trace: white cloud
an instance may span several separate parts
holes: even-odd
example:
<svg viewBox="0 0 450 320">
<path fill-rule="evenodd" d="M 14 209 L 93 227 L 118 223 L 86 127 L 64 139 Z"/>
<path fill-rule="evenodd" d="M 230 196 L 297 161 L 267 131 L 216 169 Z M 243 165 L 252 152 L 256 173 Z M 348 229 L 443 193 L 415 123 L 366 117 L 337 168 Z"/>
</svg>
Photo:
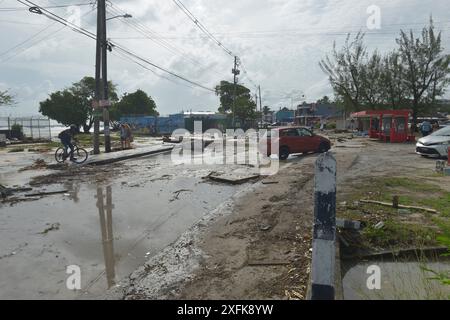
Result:
<svg viewBox="0 0 450 320">
<path fill-rule="evenodd" d="M 450 44 L 448 15 L 448 0 L 423 1 L 419 0 L 345 0 L 247 0 L 237 1 L 215 0 L 184 0 L 183 2 L 212 33 L 228 48 L 241 57 L 250 77 L 263 88 L 263 104 L 278 106 L 290 104 L 289 94 L 303 91 L 309 101 L 332 93 L 326 78 L 318 66 L 318 62 L 332 47 L 333 40 L 340 44 L 345 38 L 345 33 L 365 28 L 367 16 L 366 9 L 373 4 L 381 7 L 382 27 L 376 34 L 368 34 L 366 39 L 370 49 L 391 50 L 395 45 L 394 39 L 401 27 L 420 29 L 432 13 L 437 26 L 444 30 L 443 44 L 449 53 Z M 232 81 L 233 59 L 202 34 L 188 18 L 171 1 L 143 0 L 112 0 L 115 4 L 135 17 L 126 21 L 133 24 L 137 20 L 155 32 L 158 41 L 170 45 L 169 49 L 164 48 L 148 39 L 124 22 L 117 19 L 108 22 L 108 36 L 140 55 L 161 66 L 209 87 L 214 87 L 221 79 Z M 53 34 L 60 26 L 56 24 L 40 35 L 44 39 L 28 50 L 5 62 L 0 62 L 0 83 L 15 91 L 19 104 L 15 111 L 29 114 L 37 114 L 39 102 L 53 90 L 63 89 L 84 76 L 94 74 L 95 42 L 68 29 Z M 109 56 L 109 76 L 119 87 L 121 93 L 134 91 L 139 88 L 148 92 L 157 102 L 159 111 L 164 114 L 177 112 L 183 109 L 212 110 L 218 107 L 218 100 L 215 95 L 201 89 L 194 89 L 165 80 L 133 63 L 118 58 L 116 54 Z M 0 11 L 1 43 L 0 53 L 23 41 L 52 22 L 44 17 L 23 11 L 6 14 Z M 83 17 L 83 27 L 95 32 L 95 12 Z M 0 7 L 16 7 L 20 5 L 15 0 L 4 0 Z M 1 23 L 3 19 L 23 22 L 28 24 Z M 39 0 L 40 5 L 52 5 L 54 1 Z M 243 75 L 239 78 L 251 88 L 249 81 Z M 54 9 L 58 14 L 65 15 L 65 9 Z M 83 7 L 84 15 L 90 7 Z"/>
</svg>

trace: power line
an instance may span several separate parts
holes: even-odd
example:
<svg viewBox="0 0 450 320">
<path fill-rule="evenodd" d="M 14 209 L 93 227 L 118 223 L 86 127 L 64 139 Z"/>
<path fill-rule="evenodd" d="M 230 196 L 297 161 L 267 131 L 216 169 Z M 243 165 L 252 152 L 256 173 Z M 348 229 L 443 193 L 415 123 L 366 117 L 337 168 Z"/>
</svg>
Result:
<svg viewBox="0 0 450 320">
<path fill-rule="evenodd" d="M 85 6 L 92 5 L 96 2 L 95 1 L 91 1 L 88 3 L 79 3 L 60 5 L 46 6 L 40 7 L 46 9 L 66 8 L 76 6 Z M 0 8 L 0 12 L 7 12 L 24 11 L 28 10 L 28 8 L 18 7 L 13 7 L 9 8 Z"/>
<path fill-rule="evenodd" d="M 141 67 L 151 72 L 156 76 L 160 78 L 164 79 L 178 85 L 184 86 L 192 89 L 196 87 L 193 86 L 188 84 L 177 82 L 175 80 L 157 73 L 153 69 L 149 68 L 143 64 L 142 64 L 128 56 L 120 52 L 114 52 L 114 51 L 110 53 L 112 54 L 119 58 L 123 60 L 126 60 L 136 64 Z"/>
<path fill-rule="evenodd" d="M 144 35 L 144 39 L 148 39 L 175 55 L 177 55 L 195 64 L 204 68 L 208 68 L 209 67 L 195 59 L 190 57 L 189 54 L 161 38 L 158 34 L 147 27 L 137 19 L 132 19 L 132 21 L 127 20 L 126 18 L 121 21 L 126 24 L 138 32 Z M 108 1 L 114 14 L 125 14 L 126 12 L 113 4 L 111 1 Z M 219 76 L 223 75 L 214 70 L 211 70 Z M 123 38 L 126 39 L 131 39 L 129 38 Z"/>
<path fill-rule="evenodd" d="M 210 32 L 208 30 L 186 7 L 180 0 L 172 0 L 181 11 L 184 12 L 187 17 L 194 22 L 195 25 L 205 34 L 229 55 L 234 56 L 233 52 L 223 45 L 221 41 L 220 41 Z"/>
<path fill-rule="evenodd" d="M 135 58 L 160 70 L 173 76 L 177 78 L 185 81 L 189 83 L 204 89 L 215 93 L 215 90 L 207 87 L 196 82 L 188 79 L 157 65 L 144 58 L 143 58 L 132 52 L 127 49 L 124 48 L 117 44 L 113 43 L 112 43 L 114 48 L 118 49 L 131 56 Z"/>
<path fill-rule="evenodd" d="M 69 26 L 72 30 L 84 35 L 94 40 L 98 40 L 97 39 L 96 35 L 89 31 L 73 24 L 69 22 L 63 18 L 45 9 L 38 6 L 34 3 L 28 0 L 16 0 L 19 2 L 35 10 L 31 11 L 33 12 L 44 15 L 48 18 L 56 21 L 66 26 Z M 174 77 L 201 88 L 211 92 L 215 92 L 215 90 L 207 87 L 196 82 L 188 79 L 169 70 L 157 65 L 146 59 L 141 57 L 122 46 L 116 43 L 109 41 L 109 44 L 113 47 L 138 60 L 145 63 Z"/>
<path fill-rule="evenodd" d="M 40 35 L 52 27 L 58 22 L 55 21 L 23 41 L 12 47 L 0 53 L 0 58 L 12 52 L 16 52 L 12 55 L 2 60 L 1 62 L 5 62 L 30 49 L 37 44 L 41 43 L 41 41 L 45 40 L 49 40 L 52 36 L 64 29 L 67 26 L 64 26 L 45 36 L 40 38 L 33 42 L 29 46 L 19 49 L 21 47 L 25 44 L 35 39 Z M 83 18 L 90 13 L 95 10 L 95 7 L 89 11 L 80 18 Z"/>
</svg>

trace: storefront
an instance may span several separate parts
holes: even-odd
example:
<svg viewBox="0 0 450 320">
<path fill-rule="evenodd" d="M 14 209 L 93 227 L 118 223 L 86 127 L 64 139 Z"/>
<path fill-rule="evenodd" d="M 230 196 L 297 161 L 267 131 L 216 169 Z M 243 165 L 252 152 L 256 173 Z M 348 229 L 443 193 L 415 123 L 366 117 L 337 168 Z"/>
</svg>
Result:
<svg viewBox="0 0 450 320">
<path fill-rule="evenodd" d="M 367 131 L 370 138 L 377 139 L 387 142 L 396 143 L 411 142 L 415 140 L 415 136 L 410 133 L 409 122 L 412 112 L 411 110 L 371 110 L 369 111 L 363 111 L 351 114 L 351 117 L 358 120 L 358 127 L 360 131 Z"/>
</svg>

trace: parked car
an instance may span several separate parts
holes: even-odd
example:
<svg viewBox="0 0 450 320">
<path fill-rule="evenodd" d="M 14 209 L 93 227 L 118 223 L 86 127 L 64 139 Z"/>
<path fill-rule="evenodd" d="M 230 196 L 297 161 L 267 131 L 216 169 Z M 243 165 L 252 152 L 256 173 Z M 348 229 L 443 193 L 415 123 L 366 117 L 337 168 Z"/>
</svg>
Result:
<svg viewBox="0 0 450 320">
<path fill-rule="evenodd" d="M 270 149 L 273 141 L 273 143 L 277 142 L 271 140 L 275 138 L 268 138 L 267 143 L 267 155 L 278 154 L 280 160 L 284 160 L 288 158 L 290 154 L 302 153 L 317 152 L 321 153 L 326 152 L 331 148 L 331 142 L 326 138 L 315 134 L 307 128 L 303 127 L 282 127 L 272 129 L 278 131 L 278 138 L 279 150 L 274 151 Z"/>
<path fill-rule="evenodd" d="M 428 136 L 419 139 L 416 145 L 416 153 L 417 153 L 423 156 L 434 157 L 448 157 L 448 148 L 450 145 L 450 126 L 448 126 L 434 132 Z"/>
</svg>

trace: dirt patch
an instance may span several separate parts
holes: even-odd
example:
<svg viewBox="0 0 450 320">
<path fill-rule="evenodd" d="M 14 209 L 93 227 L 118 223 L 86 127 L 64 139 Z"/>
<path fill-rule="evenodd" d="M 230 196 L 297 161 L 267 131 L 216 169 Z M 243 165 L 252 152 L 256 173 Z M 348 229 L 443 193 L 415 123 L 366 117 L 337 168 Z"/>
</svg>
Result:
<svg viewBox="0 0 450 320">
<path fill-rule="evenodd" d="M 309 276 L 312 218 L 312 171 L 315 157 L 307 157 L 283 170 L 276 175 L 277 185 L 261 185 L 256 191 L 247 195 L 235 204 L 231 215 L 220 220 L 200 239 L 199 248 L 207 258 L 203 261 L 191 280 L 179 290 L 175 290 L 168 298 L 177 299 L 298 299 L 305 297 Z"/>
<path fill-rule="evenodd" d="M 118 176 L 126 174 L 130 169 L 129 167 L 119 163 L 102 167 L 86 166 L 74 166 L 60 165 L 56 168 L 59 171 L 48 175 L 40 176 L 32 178 L 29 184 L 34 187 L 56 184 L 60 184 L 68 182 L 107 182 L 118 177 Z"/>
</svg>

